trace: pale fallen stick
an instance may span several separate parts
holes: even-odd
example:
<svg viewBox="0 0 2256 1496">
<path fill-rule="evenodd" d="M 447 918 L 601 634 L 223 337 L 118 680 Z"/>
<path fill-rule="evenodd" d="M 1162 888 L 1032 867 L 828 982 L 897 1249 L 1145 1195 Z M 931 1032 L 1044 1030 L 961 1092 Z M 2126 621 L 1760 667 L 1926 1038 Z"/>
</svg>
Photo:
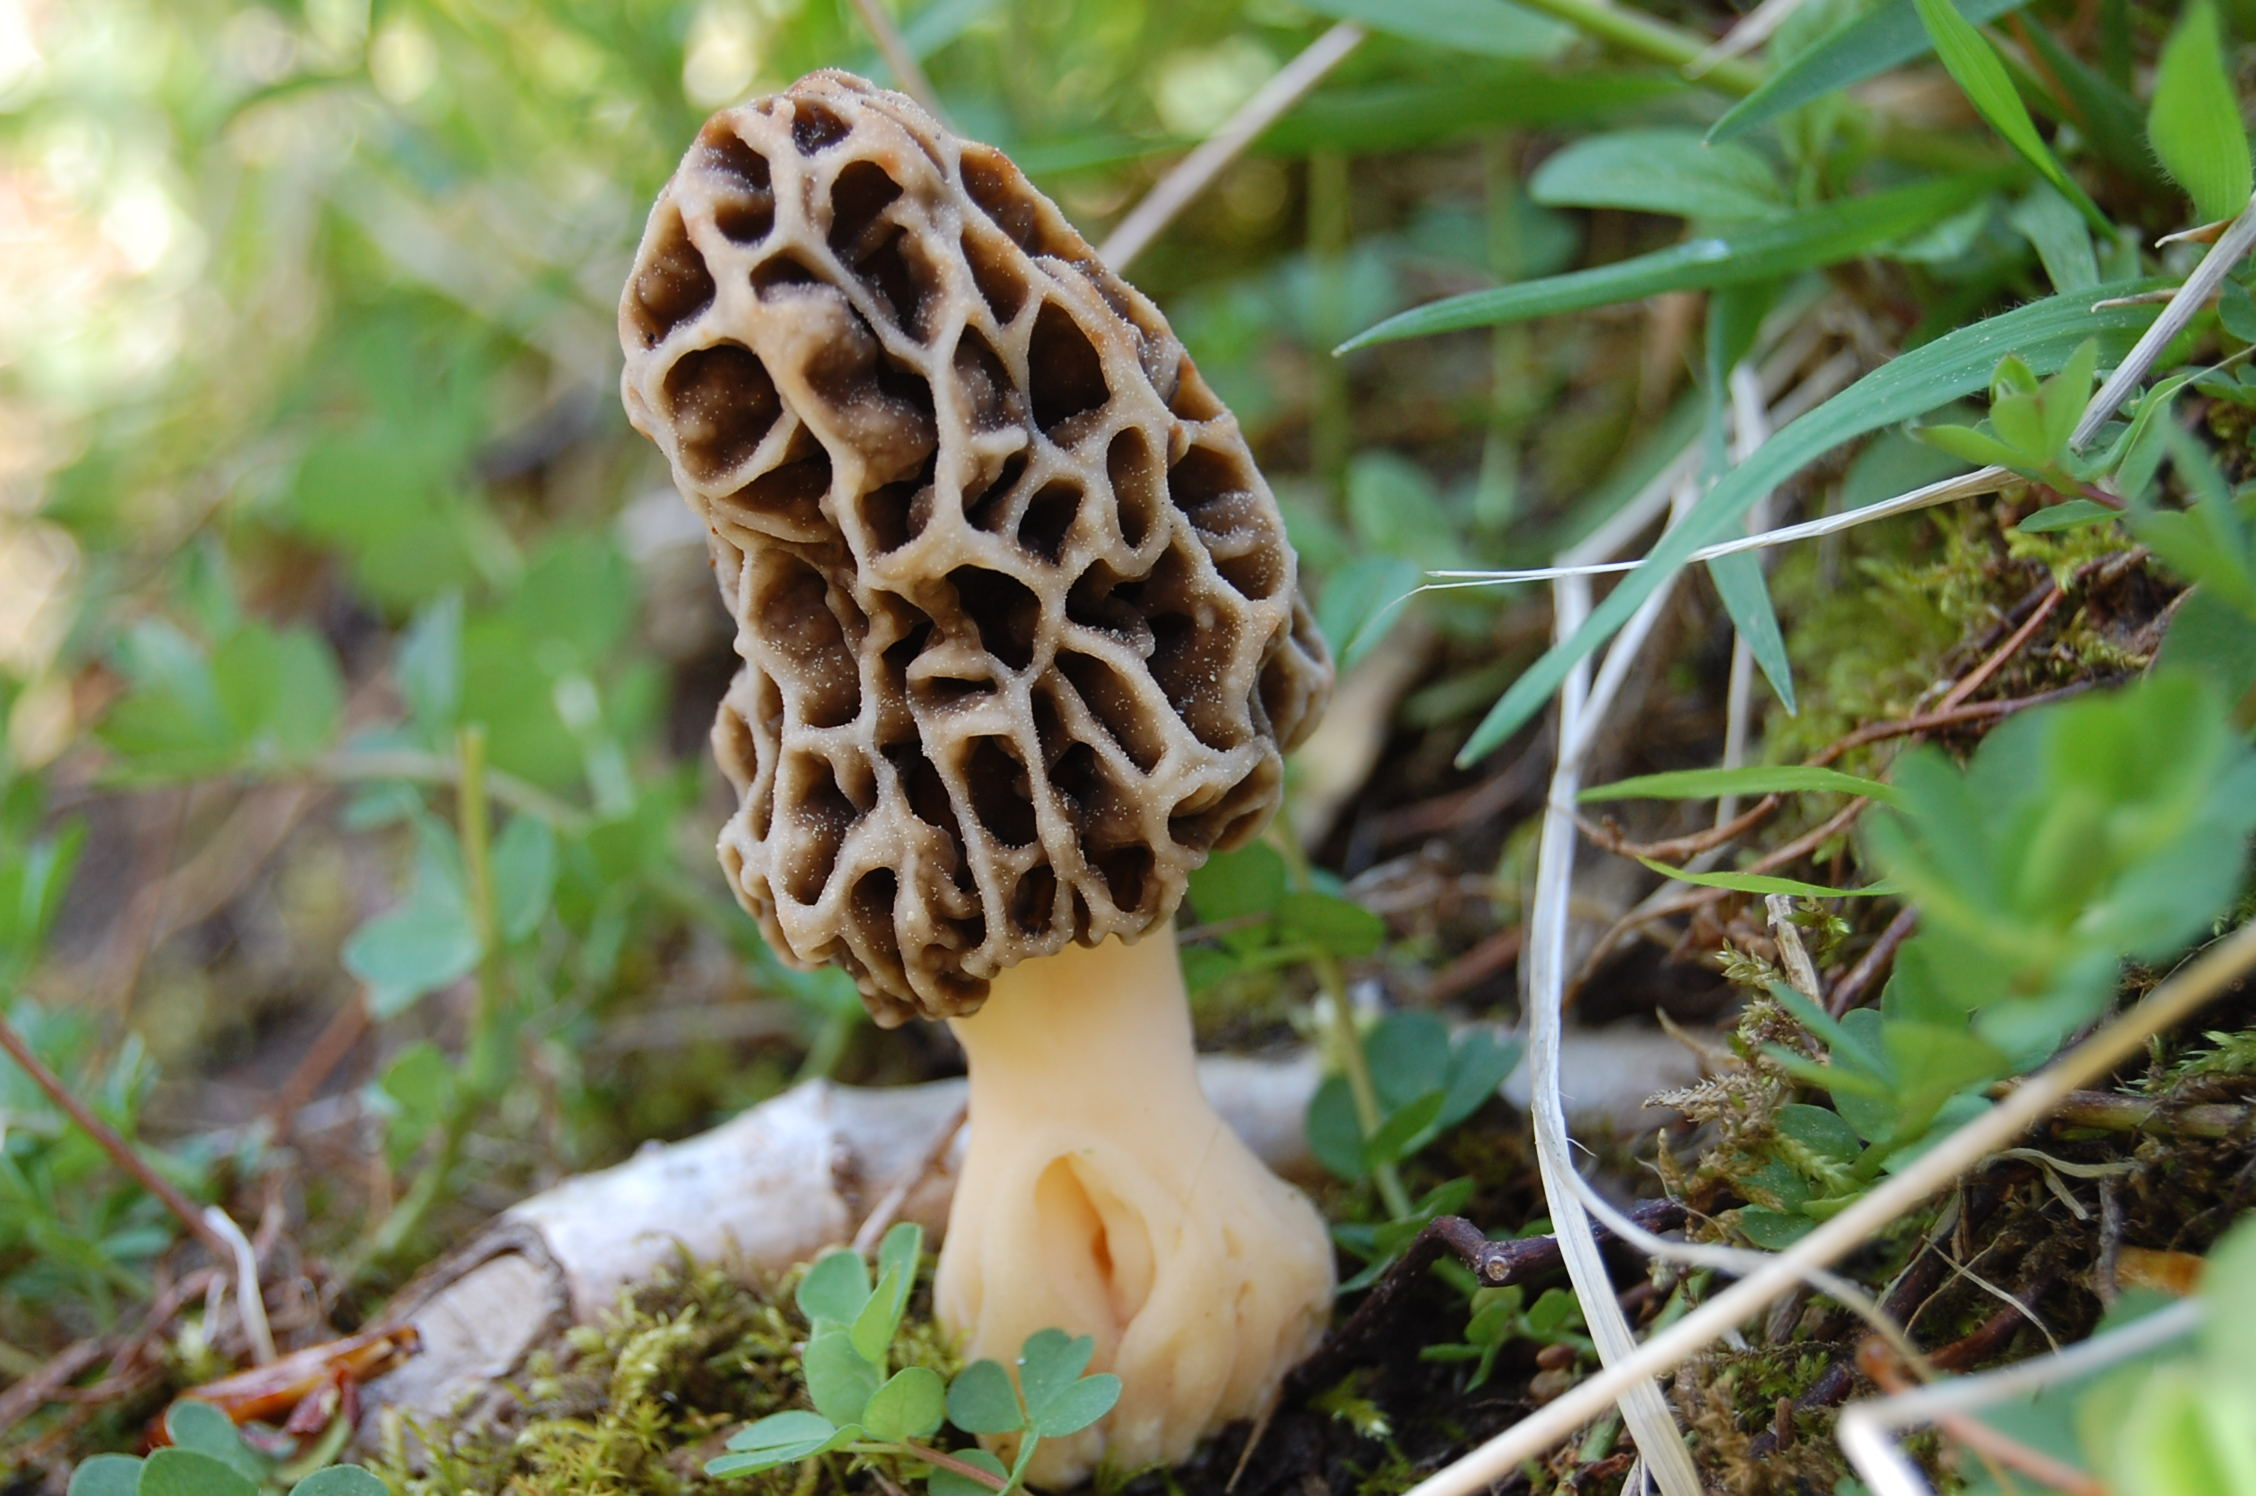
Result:
<svg viewBox="0 0 2256 1496">
<path fill-rule="evenodd" d="M 613 1306 L 622 1288 L 654 1278 L 686 1257 L 750 1273 L 774 1273 L 851 1239 L 866 1216 L 904 1182 L 897 1215 L 938 1233 L 944 1225 L 962 1142 L 930 1166 L 939 1134 L 956 1126 L 966 1094 L 960 1079 L 867 1090 L 818 1081 L 801 1085 L 704 1134 L 671 1145 L 649 1145 L 620 1165 L 567 1181 L 515 1205 L 465 1246 L 429 1267 L 397 1296 L 381 1320 L 418 1329 L 423 1350 L 366 1388 L 365 1406 L 434 1421 L 492 1392 L 536 1350 Z M 1302 1119 L 1320 1074 L 1313 1054 L 1275 1062 L 1214 1055 L 1200 1060 L 1201 1082 L 1220 1113 L 1264 1161 L 1281 1173 L 1306 1173 L 1311 1167 Z"/>
<path fill-rule="evenodd" d="M 849 1240 L 881 1208 L 938 1234 L 943 1230 L 961 1151 L 962 1081 L 868 1090 L 814 1081 L 795 1088 L 704 1134 L 675 1144 L 652 1144 L 613 1168 L 575 1178 L 518 1204 L 461 1248 L 426 1269 L 396 1297 L 379 1322 L 416 1326 L 424 1349 L 367 1387 L 364 1404 L 372 1414 L 389 1408 L 434 1428 L 517 1373 L 529 1354 L 613 1306 L 622 1287 L 649 1280 L 686 1258 L 771 1274 Z M 1266 1164 L 1287 1176 L 1313 1174 L 1303 1117 L 1320 1075 L 1316 1056 L 1303 1052 L 1271 1061 L 1212 1055 L 1200 1061 L 1201 1082 L 1219 1112 Z M 1686 1051 L 1637 1031 L 1579 1030 L 1568 1033 L 1562 1056 L 1573 1117 L 1627 1132 L 1661 1123 L 1667 1114 L 1643 1107 L 1646 1095 L 1694 1078 Z M 1516 1073 L 1503 1087 L 1508 1100 L 1525 1098 L 1524 1077 Z"/>
</svg>

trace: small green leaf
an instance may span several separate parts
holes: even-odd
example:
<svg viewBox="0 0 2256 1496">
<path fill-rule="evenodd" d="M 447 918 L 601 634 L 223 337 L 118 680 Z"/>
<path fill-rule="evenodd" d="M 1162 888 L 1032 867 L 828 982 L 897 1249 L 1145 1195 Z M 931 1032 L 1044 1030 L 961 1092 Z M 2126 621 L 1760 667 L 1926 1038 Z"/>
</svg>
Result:
<svg viewBox="0 0 2256 1496">
<path fill-rule="evenodd" d="M 1896 793 L 1887 783 L 1827 768 L 1796 765 L 1757 765 L 1744 767 L 1673 771 L 1633 777 L 1583 790 L 1577 798 L 1584 803 L 1634 798 L 1677 799 L 1707 799 L 1730 796 L 1823 792 L 1857 795 L 1892 804 Z"/>
<path fill-rule="evenodd" d="M 1349 900 L 1313 890 L 1292 890 L 1281 895 L 1276 908 L 1278 934 L 1286 942 L 1306 942 L 1338 958 L 1351 960 L 1374 954 L 1384 942 L 1386 928 L 1383 919 Z"/>
<path fill-rule="evenodd" d="M 938 1374 L 923 1366 L 904 1367 L 876 1390 L 867 1403 L 862 1422 L 870 1437 L 883 1440 L 923 1439 L 938 1429 L 946 1414 L 946 1391 Z"/>
<path fill-rule="evenodd" d="M 800 1409 L 768 1416 L 740 1430 L 726 1442 L 731 1453 L 707 1462 L 705 1472 L 712 1476 L 751 1473 L 808 1458 L 844 1446 L 862 1437 L 863 1429 L 851 1423 L 839 1427 L 818 1415 Z"/>
<path fill-rule="evenodd" d="M 245 1477 L 255 1482 L 265 1479 L 269 1463 L 245 1445 L 233 1420 L 223 1411 L 208 1402 L 185 1398 L 175 1401 L 165 1413 L 165 1428 L 174 1446 L 208 1455 L 225 1463 Z"/>
<path fill-rule="evenodd" d="M 1757 1206 L 1747 1206 L 1738 1211 L 1736 1221 L 1741 1231 L 1758 1247 L 1771 1251 L 1783 1250 L 1807 1234 L 1816 1224 L 1815 1220 L 1803 1215 Z"/>
<path fill-rule="evenodd" d="M 2232 217 L 2249 206 L 2252 178 L 2250 149 L 2229 73 L 2224 38 L 2211 0 L 2190 0 L 2160 54 L 2148 122 L 2148 138 L 2163 167 L 2191 196 L 2198 218 L 2211 221 Z"/>
<path fill-rule="evenodd" d="M 1077 1432 L 1100 1420 L 1117 1402 L 1121 1392 L 1121 1379 L 1109 1373 L 1101 1373 L 1080 1379 L 1047 1399 L 1032 1411 L 1032 1420 L 1036 1433 L 1043 1437 L 1063 1437 Z"/>
<path fill-rule="evenodd" d="M 156 1450 L 144 1461 L 136 1496 L 258 1496 L 258 1483 L 226 1462 L 195 1450 L 173 1447 Z"/>
<path fill-rule="evenodd" d="M 389 1487 L 368 1469 L 346 1463 L 313 1472 L 295 1483 L 290 1489 L 289 1496 L 390 1496 Z"/>
<path fill-rule="evenodd" d="M 872 1292 L 866 1266 L 858 1255 L 842 1247 L 826 1253 L 809 1268 L 795 1294 L 796 1307 L 811 1326 L 833 1325 L 844 1327 L 857 1319 Z"/>
<path fill-rule="evenodd" d="M 1891 895 L 1897 891 L 1883 883 L 1856 889 L 1839 888 L 1768 875 L 1725 872 L 1694 872 L 1650 858 L 1639 858 L 1645 866 L 1672 879 L 1701 886 L 1754 894 L 1784 894 L 1800 897 L 1823 898 L 1879 896 Z"/>
<path fill-rule="evenodd" d="M 802 1362 L 810 1398 L 818 1413 L 838 1424 L 857 1422 L 880 1383 L 880 1368 L 857 1350 L 847 1329 L 826 1323 L 817 1328 L 806 1344 Z"/>
<path fill-rule="evenodd" d="M 365 923 L 346 941 L 340 956 L 346 970 L 367 984 L 371 1013 L 380 1020 L 396 1016 L 416 999 L 467 974 L 477 964 L 481 944 L 466 908 L 419 883 L 407 902 Z"/>
<path fill-rule="evenodd" d="M 1976 109 L 2009 145 L 2068 199 L 2099 232 L 2110 233 L 2112 225 L 2083 191 L 2067 174 L 2044 141 L 1997 54 L 1975 26 L 1947 0 L 1914 0 L 1920 20 L 1932 39 L 1938 57 Z"/>
<path fill-rule="evenodd" d="M 1029 1409 L 1036 1408 L 1080 1377 L 1094 1354 L 1094 1338 L 1086 1335 L 1076 1337 L 1051 1327 L 1029 1336 L 1023 1344 L 1018 1364 L 1020 1390 Z"/>
<path fill-rule="evenodd" d="M 728 1439 L 725 1448 L 735 1452 L 767 1452 L 802 1445 L 817 1446 L 838 1432 L 837 1426 L 819 1414 L 802 1410 L 790 1410 L 765 1417 L 739 1430 Z"/>
<path fill-rule="evenodd" d="M 923 1243 L 922 1227 L 914 1222 L 903 1221 L 895 1224 L 888 1229 L 881 1240 L 877 1255 L 877 1267 L 881 1277 L 897 1269 L 906 1273 L 912 1282 L 920 1262 Z"/>
<path fill-rule="evenodd" d="M 67 1496 L 135 1496 L 143 1469 L 143 1459 L 123 1454 L 106 1453 L 92 1456 L 82 1461 L 73 1470 L 67 1487 Z"/>
<path fill-rule="evenodd" d="M 1436 1088 L 1385 1117 L 1378 1128 L 1365 1143 L 1363 1151 L 1366 1164 L 1373 1170 L 1406 1158 L 1431 1139 L 1447 1098 L 1445 1091 Z"/>
<path fill-rule="evenodd" d="M 1189 875 L 1189 896 L 1200 923 L 1217 924 L 1269 916 L 1275 911 L 1286 889 L 1286 872 L 1282 858 L 1275 849 L 1257 840 L 1235 851 L 1217 854 Z"/>
<path fill-rule="evenodd" d="M 502 937 L 513 942 L 523 940 L 537 928 L 551 901 L 557 869 L 557 852 L 554 832 L 546 822 L 528 814 L 514 815 L 492 845 L 492 871 L 496 918 Z"/>
<path fill-rule="evenodd" d="M 1974 427 L 1951 424 L 1939 424 L 1915 428 L 1911 434 L 1918 440 L 1975 466 L 1998 466 L 2028 473 L 2032 466 L 2030 454 Z"/>
<path fill-rule="evenodd" d="M 877 1285 L 852 1323 L 850 1338 L 855 1350 L 872 1363 L 882 1369 L 913 1282 L 914 1268 L 896 1265 L 885 1270 Z"/>
<path fill-rule="evenodd" d="M 1423 570 L 1416 561 L 1390 554 L 1361 554 L 1353 557 L 1324 577 L 1316 608 L 1317 623 L 1343 669 L 1350 668 L 1383 642 L 1401 616 L 1401 606 L 1423 580 Z"/>
<path fill-rule="evenodd" d="M 949 1421 L 964 1432 L 979 1435 L 1017 1432 L 1025 1426 L 1025 1417 L 1008 1372 L 996 1361 L 981 1359 L 966 1367 L 951 1383 L 946 1396 Z"/>
<path fill-rule="evenodd" d="M 1321 1082 L 1309 1102 L 1304 1125 L 1311 1153 L 1324 1166 L 1342 1179 L 1353 1181 L 1366 1177 L 1369 1171 L 1363 1153 L 1363 1137 L 1346 1077 L 1332 1074 Z"/>
<path fill-rule="evenodd" d="M 415 723 L 432 742 L 451 739 L 458 720 L 462 680 L 461 642 L 463 609 L 460 596 L 453 593 L 421 611 L 403 635 L 395 660 L 394 674 Z"/>
<path fill-rule="evenodd" d="M 979 1483 L 951 1470 L 933 1467 L 928 1478 L 929 1496 L 995 1496 L 994 1488 Z M 953 1458 L 987 1471 L 1001 1481 L 1008 1479 L 1009 1473 L 997 1457 L 981 1448 L 956 1451 Z"/>
<path fill-rule="evenodd" d="M 2071 499 L 2041 508 L 2023 519 L 2015 527 L 2019 532 L 2032 534 L 2056 532 L 2093 524 L 2115 521 L 2123 517 L 2119 511 L 2086 499 Z"/>
<path fill-rule="evenodd" d="M 1435 1013 L 1407 1009 L 1386 1014 L 1365 1038 L 1364 1049 L 1379 1101 L 1385 1109 L 1396 1110 L 1446 1086 L 1451 1053 L 1447 1024 Z"/>
<path fill-rule="evenodd" d="M 1780 1133 L 1825 1157 L 1843 1164 L 1852 1163 L 1863 1149 L 1855 1129 L 1834 1110 L 1801 1103 L 1790 1103 L 1779 1108 L 1773 1122 Z"/>
</svg>

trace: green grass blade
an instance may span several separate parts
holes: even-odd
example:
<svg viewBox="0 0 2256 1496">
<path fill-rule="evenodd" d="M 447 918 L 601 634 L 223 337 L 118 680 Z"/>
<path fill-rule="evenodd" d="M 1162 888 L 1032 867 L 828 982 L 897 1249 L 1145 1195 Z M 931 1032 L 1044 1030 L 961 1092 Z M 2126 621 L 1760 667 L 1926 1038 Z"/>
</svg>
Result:
<svg viewBox="0 0 2256 1496">
<path fill-rule="evenodd" d="M 1855 889 L 1820 885 L 1771 875 L 1724 872 L 1695 872 L 1654 859 L 1640 857 L 1639 861 L 1648 868 L 1673 880 L 1716 889 L 1753 894 L 1784 894 L 1797 897 L 1823 898 L 1885 896 L 1895 893 L 1891 887 L 1879 883 Z"/>
<path fill-rule="evenodd" d="M 1798 711 L 1786 647 L 1759 560 L 1752 553 L 1740 552 L 1710 559 L 1707 567 L 1740 638 L 1746 642 L 1753 658 L 1789 715 Z"/>
<path fill-rule="evenodd" d="M 2192 0 L 2165 44 L 2158 65 L 2146 133 L 2158 159 L 2192 199 L 2198 217 L 2208 222 L 2232 216 L 2248 203 L 2251 192 L 2251 152 L 2225 63 L 2224 40 L 2211 0 Z"/>
<path fill-rule="evenodd" d="M 1931 41 L 1910 0 L 1891 0 L 1880 9 L 1840 29 L 1779 71 L 1717 121 L 1707 136 L 1712 143 L 1728 140 L 1745 133 L 1787 111 L 1918 58 L 1931 51 Z M 1971 22 L 1984 23 L 2019 8 L 2028 0 L 1959 0 L 1958 11 Z"/>
<path fill-rule="evenodd" d="M 1498 746 L 1548 702 L 1574 665 L 1612 635 L 1641 603 L 1686 564 L 1693 551 L 1727 537 L 1756 500 L 1820 456 L 1845 442 L 1984 389 L 2001 355 L 2017 353 L 2033 368 L 2056 371 L 2087 337 L 2100 338 L 2103 364 L 2120 357 L 2158 312 L 2153 305 L 2093 307 L 2093 301 L 2156 289 L 2157 281 L 2116 282 L 2071 296 L 2055 296 L 1960 329 L 1900 356 L 1778 431 L 1740 466 L 1723 476 L 1680 522 L 1663 535 L 1640 567 L 1623 578 L 1570 638 L 1556 644 L 1510 687 L 1476 729 L 1458 758 L 1469 765 Z"/>
<path fill-rule="evenodd" d="M 1577 800 L 1586 803 L 1635 798 L 1678 799 L 1711 799 L 1731 795 L 1822 792 L 1851 794 L 1895 804 L 1894 788 L 1887 783 L 1823 767 L 1800 765 L 1752 765 L 1743 767 L 1672 771 L 1633 777 L 1582 790 Z"/>
<path fill-rule="evenodd" d="M 1557 55 L 1575 36 L 1571 27 L 1504 0 L 1306 0 L 1306 8 L 1335 19 L 1354 21 L 1379 32 L 1462 51 L 1507 58 L 1549 58 Z"/>
<path fill-rule="evenodd" d="M 2032 243 L 2056 291 L 2064 293 L 2081 292 L 2098 283 L 2101 276 L 2086 225 L 2069 202 L 2047 186 L 2038 186 L 2009 212 L 2009 223 Z"/>
<path fill-rule="evenodd" d="M 1746 224 L 1614 264 L 1447 298 L 1388 318 L 1339 346 L 1339 354 L 1379 343 L 1590 308 L 1678 290 L 1715 288 L 1774 278 L 1854 258 L 1945 219 L 1996 185 L 1991 175 L 1971 174 L 1932 179 L 1910 186 L 1827 204 L 1780 219 Z"/>
<path fill-rule="evenodd" d="M 2044 141 L 1997 53 L 1977 28 L 1946 0 L 1913 0 L 1919 16 L 1928 31 L 1939 59 L 1976 109 L 2002 138 L 2081 212 L 2102 235 L 2113 232 L 2108 219 L 2066 172 Z"/>
</svg>

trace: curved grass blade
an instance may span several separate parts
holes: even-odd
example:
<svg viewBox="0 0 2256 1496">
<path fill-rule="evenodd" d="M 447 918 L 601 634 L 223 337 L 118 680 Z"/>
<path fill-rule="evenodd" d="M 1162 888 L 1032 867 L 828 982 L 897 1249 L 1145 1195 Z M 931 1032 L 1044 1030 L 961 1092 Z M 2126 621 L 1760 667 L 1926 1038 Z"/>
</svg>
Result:
<svg viewBox="0 0 2256 1496">
<path fill-rule="evenodd" d="M 1893 787 L 1887 783 L 1823 767 L 1802 765 L 1756 765 L 1740 767 L 1674 771 L 1638 776 L 1584 789 L 1576 798 L 1584 803 L 1636 798 L 1677 799 L 1710 799 L 1730 795 L 1823 792 L 1857 795 L 1893 804 L 1898 798 Z"/>
<path fill-rule="evenodd" d="M 1779 430 L 1747 460 L 1722 477 L 1605 598 L 1571 637 L 1556 644 L 1511 686 L 1473 733 L 1457 762 L 1469 765 L 1501 744 L 1549 700 L 1573 666 L 1613 634 L 1639 605 L 1686 564 L 1694 550 L 1726 537 L 1755 501 L 1824 453 L 1851 439 L 1913 417 L 1985 388 L 2000 357 L 2018 354 L 2032 369 L 2048 374 L 2063 366 L 2087 338 L 2099 338 L 2103 363 L 2118 359 L 2159 312 L 2153 305 L 2092 306 L 2095 299 L 2131 296 L 2157 288 L 2160 281 L 2116 282 L 2071 296 L 2054 296 L 1955 331 L 1893 360 Z"/>
<path fill-rule="evenodd" d="M 1751 552 L 1739 552 L 1711 559 L 1706 566 L 1739 636 L 1746 641 L 1752 657 L 1789 715 L 1798 713 L 1789 658 L 1759 559 Z"/>
<path fill-rule="evenodd" d="M 1638 861 L 1649 869 L 1673 880 L 1721 890 L 1758 894 L 1783 894 L 1796 897 L 1831 898 L 1893 895 L 1897 890 L 1884 884 L 1875 884 L 1860 888 L 1839 888 L 1770 875 L 1723 872 L 1695 872 L 1651 858 L 1639 857 Z"/>
<path fill-rule="evenodd" d="M 1947 71 L 1984 119 L 2034 169 L 2053 185 L 2101 235 L 2112 234 L 2112 224 L 2082 188 L 2069 176 L 2044 141 L 1999 56 L 1977 27 L 1954 9 L 1949 0 L 1913 0 L 1916 8 Z"/>
<path fill-rule="evenodd" d="M 1740 136 L 1784 112 L 1928 54 L 1931 42 L 1910 0 L 1890 0 L 1884 7 L 1842 28 L 1774 74 L 1763 85 L 1724 114 L 1707 134 L 1712 143 Z M 1982 24 L 2021 7 L 2029 0 L 1956 0 L 1957 11 L 1971 23 Z"/>
<path fill-rule="evenodd" d="M 1341 354 L 1374 344 L 1585 309 L 1678 290 L 1714 288 L 1771 279 L 1857 257 L 1949 217 L 1997 185 L 1991 174 L 1967 174 L 1939 178 L 1858 198 L 1825 204 L 1784 218 L 1742 225 L 1610 265 L 1452 297 L 1390 317 L 1339 346 Z"/>
</svg>

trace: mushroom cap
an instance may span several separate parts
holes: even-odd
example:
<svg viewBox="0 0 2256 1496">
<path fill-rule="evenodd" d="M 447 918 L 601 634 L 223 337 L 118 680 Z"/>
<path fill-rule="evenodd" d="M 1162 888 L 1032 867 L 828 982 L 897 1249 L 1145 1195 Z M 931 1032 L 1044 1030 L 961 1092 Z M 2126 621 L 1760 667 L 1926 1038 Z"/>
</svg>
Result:
<svg viewBox="0 0 2256 1496">
<path fill-rule="evenodd" d="M 1001 152 L 951 136 L 909 98 L 826 70 L 769 97 L 713 115 L 656 203 L 621 304 L 628 417 L 663 450 L 679 488 L 708 524 L 711 557 L 742 661 L 712 730 L 716 756 L 741 801 L 720 837 L 719 855 L 739 898 L 788 960 L 848 969 L 879 1023 L 976 1011 L 995 973 L 1023 959 L 1141 932 L 1173 914 L 1194 867 L 1259 830 L 1282 789 L 1282 753 L 1310 730 L 1330 687 L 1330 661 L 1302 598 L 1279 511 L 1238 430 L 1152 304 L 1117 277 Z"/>
</svg>

